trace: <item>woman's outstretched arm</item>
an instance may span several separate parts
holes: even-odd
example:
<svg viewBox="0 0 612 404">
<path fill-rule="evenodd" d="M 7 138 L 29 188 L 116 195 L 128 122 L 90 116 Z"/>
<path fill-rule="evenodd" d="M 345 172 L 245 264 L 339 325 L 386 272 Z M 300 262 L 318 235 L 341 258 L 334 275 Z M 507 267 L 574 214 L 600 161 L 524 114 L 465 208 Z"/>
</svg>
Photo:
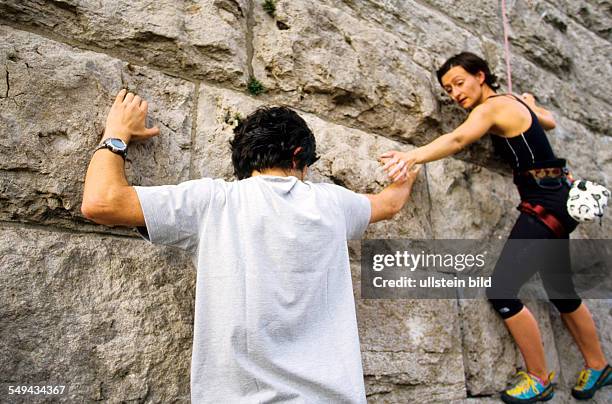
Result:
<svg viewBox="0 0 612 404">
<path fill-rule="evenodd" d="M 416 164 L 421 164 L 441 159 L 456 154 L 468 145 L 478 140 L 490 130 L 494 123 L 494 115 L 493 106 L 486 104 L 481 104 L 472 111 L 465 122 L 451 132 L 443 135 L 426 145 L 406 152 L 390 151 L 384 154 L 380 157 L 382 162 L 385 163 L 384 169 L 395 182 L 404 179 L 408 171 Z"/>
</svg>

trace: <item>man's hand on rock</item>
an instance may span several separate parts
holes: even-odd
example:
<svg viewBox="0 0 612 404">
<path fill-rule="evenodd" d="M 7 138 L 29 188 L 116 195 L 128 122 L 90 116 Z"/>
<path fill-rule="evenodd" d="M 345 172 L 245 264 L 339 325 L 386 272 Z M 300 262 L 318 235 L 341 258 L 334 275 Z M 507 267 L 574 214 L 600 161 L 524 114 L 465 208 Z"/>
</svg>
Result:
<svg viewBox="0 0 612 404">
<path fill-rule="evenodd" d="M 109 113 L 107 118 L 105 131 L 103 139 L 110 138 L 120 138 L 127 144 L 132 140 L 141 140 L 150 138 L 159 134 L 159 127 L 146 128 L 145 124 L 148 108 L 148 103 L 140 97 L 132 93 L 128 93 L 124 88 L 118 93 Z"/>
</svg>

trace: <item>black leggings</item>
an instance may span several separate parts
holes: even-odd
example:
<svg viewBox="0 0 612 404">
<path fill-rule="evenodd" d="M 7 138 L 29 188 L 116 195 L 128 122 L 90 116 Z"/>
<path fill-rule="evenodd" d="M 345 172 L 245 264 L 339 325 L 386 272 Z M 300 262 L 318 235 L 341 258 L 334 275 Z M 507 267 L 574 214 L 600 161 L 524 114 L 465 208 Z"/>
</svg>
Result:
<svg viewBox="0 0 612 404">
<path fill-rule="evenodd" d="M 520 288 L 538 271 L 549 299 L 561 313 L 569 313 L 574 311 L 581 305 L 581 299 L 576 293 L 572 278 L 568 236 L 560 239 L 555 237 L 554 233 L 536 217 L 526 213 L 521 213 L 515 224 L 503 249 L 492 276 L 492 286 L 487 291 L 487 296 L 490 302 L 503 319 L 511 318 L 523 308 L 523 303 L 517 298 Z"/>
</svg>

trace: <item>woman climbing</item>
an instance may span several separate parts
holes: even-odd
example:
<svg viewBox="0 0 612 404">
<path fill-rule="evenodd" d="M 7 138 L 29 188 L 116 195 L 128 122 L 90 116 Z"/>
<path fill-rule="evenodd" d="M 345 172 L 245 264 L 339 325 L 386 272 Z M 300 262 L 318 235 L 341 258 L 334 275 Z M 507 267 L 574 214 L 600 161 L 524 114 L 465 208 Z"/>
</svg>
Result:
<svg viewBox="0 0 612 404">
<path fill-rule="evenodd" d="M 517 297 L 520 288 L 538 269 L 534 263 L 544 255 L 555 258 L 546 260 L 551 270 L 539 270 L 550 300 L 556 307 L 584 357 L 585 365 L 571 394 L 578 399 L 590 399 L 600 387 L 612 383 L 612 368 L 608 365 L 601 348 L 595 325 L 590 312 L 575 291 L 569 266 L 569 234 L 578 225 L 567 213 L 566 205 L 569 189 L 565 169 L 565 161 L 555 156 L 544 131 L 556 127 L 551 112 L 536 105 L 533 95 L 524 94 L 520 97 L 509 94 L 498 94 L 496 80 L 485 61 L 472 53 L 463 52 L 447 60 L 437 72 L 438 81 L 451 98 L 470 113 L 466 121 L 454 130 L 421 147 L 406 152 L 390 151 L 381 156 L 388 174 L 394 181 L 402 180 L 414 165 L 434 161 L 453 155 L 490 132 L 495 148 L 511 166 L 521 200 L 520 213 L 492 275 L 492 287 L 486 291 L 489 301 L 502 318 L 519 348 L 528 372 L 518 372 L 521 377 L 517 384 L 501 393 L 502 400 L 509 403 L 527 403 L 550 400 L 553 396 L 552 374 L 548 373 L 540 332 L 534 316 Z M 517 242 L 526 239 L 559 239 L 560 243 Z M 546 247 L 555 250 L 545 252 Z"/>
</svg>

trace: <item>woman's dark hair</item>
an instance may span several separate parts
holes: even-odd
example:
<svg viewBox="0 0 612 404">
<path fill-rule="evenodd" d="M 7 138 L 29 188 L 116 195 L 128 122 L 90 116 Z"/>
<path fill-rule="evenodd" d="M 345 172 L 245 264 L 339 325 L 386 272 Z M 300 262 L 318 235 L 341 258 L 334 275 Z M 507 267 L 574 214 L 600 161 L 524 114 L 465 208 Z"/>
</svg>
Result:
<svg viewBox="0 0 612 404">
<path fill-rule="evenodd" d="M 301 170 L 317 161 L 315 137 L 303 119 L 294 111 L 286 107 L 262 107 L 253 112 L 234 129 L 234 138 L 230 141 L 234 173 L 238 179 L 249 178 L 253 170 L 261 171 L 268 168 L 297 169 Z M 302 148 L 296 153 L 297 147 Z"/>
<path fill-rule="evenodd" d="M 452 67 L 461 66 L 470 74 L 474 75 L 481 71 L 485 74 L 485 83 L 494 90 L 498 90 L 499 86 L 497 83 L 497 76 L 492 74 L 486 61 L 473 53 L 467 52 L 462 52 L 448 59 L 437 71 L 437 77 L 441 86 L 442 84 L 442 78 Z"/>
</svg>

